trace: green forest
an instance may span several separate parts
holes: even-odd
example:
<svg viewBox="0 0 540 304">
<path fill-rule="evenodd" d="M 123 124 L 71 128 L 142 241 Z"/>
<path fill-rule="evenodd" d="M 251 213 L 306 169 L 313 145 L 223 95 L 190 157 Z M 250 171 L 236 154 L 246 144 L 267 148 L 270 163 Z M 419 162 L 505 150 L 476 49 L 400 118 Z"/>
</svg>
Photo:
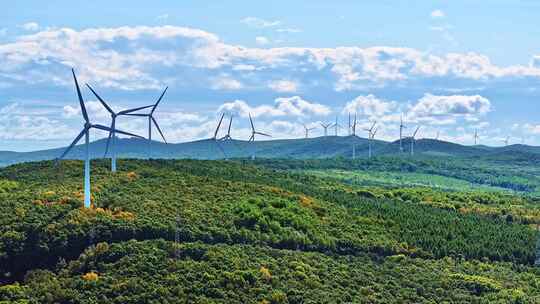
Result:
<svg viewBox="0 0 540 304">
<path fill-rule="evenodd" d="M 82 161 L 64 161 L 57 167 L 50 161 L 17 164 L 0 169 L 0 303 L 540 303 L 540 269 L 535 265 L 540 217 L 540 176 L 538 167 L 523 160 L 437 158 L 424 156 L 416 159 L 389 157 L 353 161 L 349 159 L 293 160 L 119 160 L 119 172 L 111 174 L 108 160 L 93 160 L 92 165 L 92 209 L 82 208 Z"/>
</svg>

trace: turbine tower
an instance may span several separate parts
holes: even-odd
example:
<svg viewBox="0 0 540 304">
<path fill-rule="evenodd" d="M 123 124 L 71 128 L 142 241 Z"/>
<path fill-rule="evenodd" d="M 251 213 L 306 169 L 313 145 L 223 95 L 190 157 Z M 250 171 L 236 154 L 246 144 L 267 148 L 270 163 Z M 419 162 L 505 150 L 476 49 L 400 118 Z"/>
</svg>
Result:
<svg viewBox="0 0 540 304">
<path fill-rule="evenodd" d="M 249 140 L 249 141 L 253 143 L 252 158 L 253 161 L 255 158 L 255 148 L 254 144 L 255 140 L 255 135 L 259 135 L 269 137 L 271 137 L 271 135 L 264 133 L 256 131 L 254 125 L 252 118 L 250 113 L 249 112 L 249 116 L 251 127 L 251 136 Z"/>
<path fill-rule="evenodd" d="M 116 112 L 101 98 L 89 84 L 86 85 L 94 95 L 111 115 L 111 123 L 109 135 L 107 140 L 106 149 L 104 155 L 105 158 L 109 149 L 109 144 L 111 147 L 111 172 L 117 172 L 116 159 L 116 136 L 115 132 L 116 126 L 116 120 L 118 116 L 126 115 L 140 110 L 152 107 L 152 105 L 129 109 Z"/>
<path fill-rule="evenodd" d="M 508 135 L 503 141 L 505 144 L 505 146 L 508 146 L 510 137 Z"/>
<path fill-rule="evenodd" d="M 234 115 L 232 114 L 230 114 L 229 124 L 227 134 L 221 138 L 219 139 L 222 141 L 228 140 L 232 140 L 231 133 L 232 122 L 233 120 Z"/>
<path fill-rule="evenodd" d="M 354 142 L 356 135 L 357 117 L 357 113 L 355 113 L 354 117 L 354 121 L 351 127 L 352 133 L 352 155 L 353 161 L 356 157 L 355 142 Z"/>
<path fill-rule="evenodd" d="M 404 149 L 403 148 L 402 142 L 403 134 L 403 129 L 407 127 L 403 124 L 403 114 L 401 114 L 400 123 L 400 127 L 399 125 L 400 130 L 399 132 L 400 136 L 399 138 L 400 152 L 403 152 Z"/>
<path fill-rule="evenodd" d="M 336 114 L 335 122 L 333 126 L 335 129 L 335 135 L 337 138 L 338 134 L 338 129 L 342 127 L 341 126 L 338 122 L 338 117 Z"/>
<path fill-rule="evenodd" d="M 411 138 L 410 152 L 411 156 L 414 155 L 414 147 L 415 137 L 417 133 L 420 128 L 420 126 L 418 126 L 414 132 Z"/>
<path fill-rule="evenodd" d="M 152 135 L 152 125 L 155 125 L 165 143 L 167 144 L 167 142 L 164 136 L 162 131 L 157 122 L 157 121 L 153 115 L 157 107 L 160 103 L 168 88 L 169 87 L 166 87 L 160 96 L 155 104 L 148 106 L 152 110 L 148 113 L 142 114 L 138 113 L 134 113 L 126 114 L 127 116 L 146 117 L 148 118 L 148 132 L 149 154 L 149 158 L 150 156 L 151 151 Z"/>
<path fill-rule="evenodd" d="M 440 135 L 440 131 L 438 130 L 436 134 L 436 135 L 435 139 L 438 140 L 439 140 Z"/>
<path fill-rule="evenodd" d="M 374 138 L 376 130 L 375 127 L 377 123 L 376 121 L 375 121 L 370 128 L 366 128 L 363 130 L 368 131 L 368 158 L 371 158 L 372 156 L 372 139 Z"/>
<path fill-rule="evenodd" d="M 84 207 L 90 208 L 91 204 L 90 181 L 90 155 L 89 151 L 90 139 L 90 131 L 92 128 L 110 132 L 114 131 L 116 133 L 143 138 L 139 136 L 131 133 L 130 133 L 111 128 L 98 124 L 92 124 L 89 119 L 88 114 L 86 110 L 84 102 L 77 79 L 75 73 L 74 69 L 72 69 L 72 72 L 77 93 L 82 114 L 85 122 L 82 130 L 76 137 L 68 147 L 56 161 L 57 163 L 67 155 L 71 150 L 80 140 L 84 135 L 85 139 L 85 151 L 84 174 Z"/>
<path fill-rule="evenodd" d="M 348 134 L 349 136 L 352 135 L 351 120 L 351 115 L 349 111 L 348 116 Z"/>
<path fill-rule="evenodd" d="M 478 131 L 479 130 L 475 129 L 474 137 L 474 141 L 475 145 L 477 145 L 479 138 Z"/>
<path fill-rule="evenodd" d="M 327 137 L 328 133 L 328 128 L 332 126 L 332 124 L 330 123 L 320 123 L 321 127 L 323 127 L 324 131 L 324 137 Z"/>
<path fill-rule="evenodd" d="M 308 128 L 304 123 L 303 125 L 305 133 L 305 137 L 306 139 L 309 138 L 309 131 L 311 131 L 315 129 L 315 127 Z"/>
</svg>

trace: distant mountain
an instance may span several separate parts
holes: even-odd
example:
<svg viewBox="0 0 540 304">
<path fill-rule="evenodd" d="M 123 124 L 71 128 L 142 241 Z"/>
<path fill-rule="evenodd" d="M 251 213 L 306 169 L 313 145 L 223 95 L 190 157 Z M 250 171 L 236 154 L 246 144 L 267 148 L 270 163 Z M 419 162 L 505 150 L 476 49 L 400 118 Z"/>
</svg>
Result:
<svg viewBox="0 0 540 304">
<path fill-rule="evenodd" d="M 329 136 L 325 137 L 261 141 L 251 142 L 240 140 L 216 141 L 209 139 L 174 144 L 170 144 L 133 138 L 118 138 L 116 148 L 119 158 L 155 158 L 178 159 L 185 158 L 200 159 L 248 158 L 255 152 L 256 157 L 273 158 L 294 158 L 298 159 L 344 157 L 348 158 L 352 157 L 352 146 L 354 142 L 356 157 L 368 157 L 368 140 L 360 137 L 346 136 Z M 490 147 L 481 145 L 469 146 L 433 139 L 420 139 L 415 141 L 414 150 L 416 155 L 434 156 L 473 157 L 490 157 L 500 159 L 510 158 L 535 159 L 540 157 L 540 147 L 521 145 L 514 145 L 503 147 Z M 59 148 L 29 152 L 22 152 L 0 151 L 0 166 L 23 162 L 55 159 L 61 154 L 65 148 Z M 374 155 L 388 155 L 399 154 L 399 141 L 388 142 L 375 139 L 372 143 L 372 150 Z M 90 143 L 90 154 L 92 158 L 103 158 L 107 139 L 101 139 Z M 83 159 L 85 151 L 83 145 L 78 145 L 66 157 L 70 159 Z M 402 142 L 404 155 L 408 155 L 410 151 L 410 138 L 404 138 Z"/>
</svg>

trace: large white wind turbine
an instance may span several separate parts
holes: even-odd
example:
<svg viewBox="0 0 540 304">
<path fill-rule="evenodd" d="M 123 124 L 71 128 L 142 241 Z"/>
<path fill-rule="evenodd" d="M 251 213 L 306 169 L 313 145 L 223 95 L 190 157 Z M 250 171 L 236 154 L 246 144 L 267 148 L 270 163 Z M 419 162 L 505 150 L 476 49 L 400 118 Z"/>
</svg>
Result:
<svg viewBox="0 0 540 304">
<path fill-rule="evenodd" d="M 256 131 L 254 125 L 252 118 L 250 113 L 249 112 L 249 116 L 251 127 L 251 136 L 249 140 L 251 142 L 252 142 L 253 147 L 252 154 L 252 159 L 255 159 L 255 142 L 254 144 L 255 139 L 255 135 L 260 135 L 262 136 L 271 137 L 271 135 L 264 133 Z"/>
<path fill-rule="evenodd" d="M 116 133 L 143 138 L 138 135 L 122 131 L 98 124 L 92 124 L 89 119 L 89 118 L 80 89 L 74 70 L 72 68 L 72 72 L 81 109 L 82 114 L 84 119 L 84 125 L 83 129 L 76 137 L 73 141 L 57 160 L 57 162 L 65 157 L 71 150 L 80 140 L 84 135 L 85 139 L 85 154 L 84 177 L 84 206 L 88 209 L 91 205 L 90 180 L 90 163 L 89 142 L 90 130 L 92 128 L 110 132 L 114 131 Z"/>
<path fill-rule="evenodd" d="M 420 128 L 420 126 L 418 126 L 415 130 L 411 138 L 410 149 L 410 151 L 411 157 L 414 153 L 414 148 L 415 138 Z"/>
<path fill-rule="evenodd" d="M 104 156 L 105 158 L 109 150 L 109 146 L 110 144 L 111 156 L 111 172 L 117 172 L 116 161 L 116 130 L 115 132 L 116 126 L 116 120 L 118 116 L 126 115 L 140 110 L 152 107 L 152 105 L 129 109 L 124 110 L 116 112 L 101 98 L 89 84 L 85 84 L 110 114 L 111 116 L 111 123 L 109 135 L 107 140 L 105 153 Z"/>
<path fill-rule="evenodd" d="M 166 92 L 168 88 L 169 87 L 166 87 L 158 99 L 155 104 L 149 106 L 148 108 L 151 108 L 151 111 L 148 113 L 133 113 L 125 114 L 126 116 L 147 117 L 148 119 L 148 134 L 149 152 L 151 152 L 152 134 L 152 125 L 156 125 L 155 126 L 160 134 L 165 143 L 167 143 L 162 131 L 157 122 L 157 121 L 153 115 L 157 107 L 160 103 Z"/>
</svg>

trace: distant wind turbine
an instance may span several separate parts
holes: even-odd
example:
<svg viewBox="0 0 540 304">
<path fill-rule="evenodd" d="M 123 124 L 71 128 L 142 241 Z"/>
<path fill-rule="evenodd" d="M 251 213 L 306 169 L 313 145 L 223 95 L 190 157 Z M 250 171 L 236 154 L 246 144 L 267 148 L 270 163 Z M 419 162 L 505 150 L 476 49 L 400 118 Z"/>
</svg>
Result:
<svg viewBox="0 0 540 304">
<path fill-rule="evenodd" d="M 151 111 L 148 113 L 132 113 L 126 114 L 127 116 L 146 117 L 148 118 L 148 135 L 149 151 L 151 154 L 152 132 L 152 125 L 155 125 L 165 143 L 167 143 L 162 131 L 157 122 L 157 121 L 153 115 L 157 107 L 160 103 L 166 92 L 168 88 L 169 87 L 166 87 L 160 96 L 155 104 L 151 105 L 150 104 Z"/>
<path fill-rule="evenodd" d="M 368 131 L 368 158 L 371 158 L 372 156 L 372 139 L 374 138 L 376 130 L 375 127 L 377 123 L 376 121 L 375 121 L 370 128 L 366 128 L 363 130 Z"/>
<path fill-rule="evenodd" d="M 475 145 L 477 145 L 479 140 L 478 130 L 476 128 L 475 130 L 474 137 L 474 141 Z"/>
<path fill-rule="evenodd" d="M 403 152 L 404 149 L 403 148 L 402 142 L 403 134 L 403 129 L 407 127 L 403 124 L 403 114 L 401 114 L 400 123 L 399 129 L 400 128 L 399 134 L 400 138 L 399 137 L 400 152 Z"/>
<path fill-rule="evenodd" d="M 109 150 L 109 146 L 110 144 L 111 156 L 111 172 L 117 172 L 116 161 L 116 130 L 115 132 L 116 126 L 116 120 L 118 116 L 126 115 L 137 111 L 152 107 L 152 105 L 129 109 L 116 112 L 101 98 L 89 84 L 85 84 L 110 114 L 111 116 L 111 123 L 109 135 L 107 140 L 106 149 L 104 155 L 105 158 Z"/>
<path fill-rule="evenodd" d="M 437 131 L 436 135 L 435 140 L 439 140 L 440 135 L 440 131 Z"/>
<path fill-rule="evenodd" d="M 503 140 L 503 141 L 505 145 L 506 146 L 510 145 L 509 144 L 510 137 L 508 136 L 504 139 Z"/>
<path fill-rule="evenodd" d="M 222 153 L 225 159 L 227 159 L 227 154 L 226 154 L 224 149 L 223 148 L 219 143 L 217 137 L 222 123 L 224 118 L 225 113 L 222 113 L 217 126 L 214 133 L 213 137 L 210 139 L 213 140 L 215 142 L 218 148 Z"/>
<path fill-rule="evenodd" d="M 420 126 L 418 126 L 414 132 L 411 138 L 410 148 L 410 152 L 411 156 L 414 155 L 414 148 L 415 138 L 420 128 Z"/>
<path fill-rule="evenodd" d="M 338 122 L 338 117 L 336 114 L 335 123 L 334 122 L 333 126 L 335 129 L 335 135 L 337 138 L 338 134 L 338 129 L 342 127 L 341 126 Z"/>
<path fill-rule="evenodd" d="M 303 125 L 305 133 L 305 137 L 306 139 L 309 138 L 309 132 L 315 129 L 315 127 L 308 128 L 304 123 Z"/>
<path fill-rule="evenodd" d="M 321 126 L 324 130 L 324 137 L 327 137 L 328 135 L 328 128 L 333 125 L 330 123 L 320 123 Z"/>
<path fill-rule="evenodd" d="M 351 137 L 352 143 L 352 158 L 355 159 L 356 157 L 356 149 L 354 140 L 355 140 L 356 135 L 357 117 L 357 113 L 355 113 L 354 117 L 354 121 L 351 127 L 352 133 L 352 139 Z"/>
<path fill-rule="evenodd" d="M 81 110 L 84 120 L 84 125 L 83 129 L 76 137 L 70 145 L 55 162 L 58 162 L 66 156 L 71 150 L 80 140 L 84 135 L 85 139 L 85 152 L 84 175 L 84 206 L 88 209 L 91 205 L 90 180 L 90 164 L 89 141 L 90 131 L 92 128 L 122 134 L 142 138 L 138 135 L 122 131 L 98 124 L 92 124 L 89 119 L 89 118 L 80 89 L 74 70 L 72 68 L 72 72 L 77 93 Z"/>
<path fill-rule="evenodd" d="M 256 131 L 252 118 L 250 113 L 249 112 L 249 116 L 251 127 L 251 136 L 249 140 L 251 142 L 252 142 L 253 147 L 252 154 L 252 158 L 254 161 L 255 157 L 255 142 L 254 144 L 255 139 L 255 135 L 259 135 L 269 137 L 271 137 L 271 135 L 264 133 Z"/>
</svg>

